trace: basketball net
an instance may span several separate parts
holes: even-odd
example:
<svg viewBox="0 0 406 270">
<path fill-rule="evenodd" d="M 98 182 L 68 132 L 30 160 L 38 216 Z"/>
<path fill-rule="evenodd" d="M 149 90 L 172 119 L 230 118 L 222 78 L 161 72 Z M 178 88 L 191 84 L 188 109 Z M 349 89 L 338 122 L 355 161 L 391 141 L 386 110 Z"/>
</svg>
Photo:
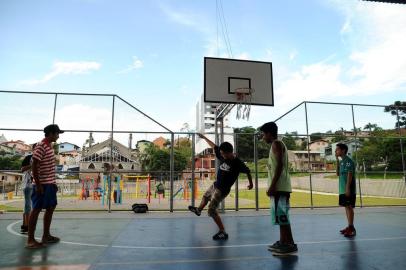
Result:
<svg viewBox="0 0 406 270">
<path fill-rule="evenodd" d="M 236 90 L 235 88 L 235 93 L 237 101 L 237 108 L 236 119 L 244 119 L 248 120 L 249 119 L 251 106 L 252 94 L 255 90 L 251 88 L 237 88 Z"/>
</svg>

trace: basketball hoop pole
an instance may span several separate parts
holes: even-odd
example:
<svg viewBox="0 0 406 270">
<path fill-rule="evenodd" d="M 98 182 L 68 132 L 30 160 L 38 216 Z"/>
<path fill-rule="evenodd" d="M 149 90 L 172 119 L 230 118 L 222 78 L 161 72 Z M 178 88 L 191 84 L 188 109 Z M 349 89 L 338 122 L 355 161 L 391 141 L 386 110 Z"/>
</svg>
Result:
<svg viewBox="0 0 406 270">
<path fill-rule="evenodd" d="M 224 142 L 224 117 L 227 116 L 232 109 L 235 105 L 236 104 L 227 104 L 221 103 L 218 107 L 216 111 L 215 124 L 215 144 L 218 145 L 223 142 Z M 220 209 L 223 214 L 225 211 L 225 203 L 224 199 L 221 203 L 221 205 Z M 219 166 L 219 162 L 217 158 L 216 160 L 216 174 Z M 220 135 L 219 132 L 219 123 L 220 125 Z"/>
</svg>

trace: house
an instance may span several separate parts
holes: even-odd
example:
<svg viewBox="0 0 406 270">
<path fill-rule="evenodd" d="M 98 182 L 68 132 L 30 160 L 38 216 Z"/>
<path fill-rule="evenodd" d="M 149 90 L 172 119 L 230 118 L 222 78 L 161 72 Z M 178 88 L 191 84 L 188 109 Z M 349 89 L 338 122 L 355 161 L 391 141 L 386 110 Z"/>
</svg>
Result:
<svg viewBox="0 0 406 270">
<path fill-rule="evenodd" d="M 88 150 L 83 153 L 79 163 L 80 170 L 81 172 L 85 170 L 89 172 L 81 173 L 81 176 L 97 177 L 100 171 L 104 171 L 104 164 L 112 162 L 116 169 L 120 170 L 133 171 L 139 171 L 141 167 L 138 161 L 136 161 L 136 157 L 131 154 L 131 149 L 114 140 L 113 139 L 112 145 L 113 147 L 111 149 L 111 141 L 112 140 L 108 139 L 102 142 L 93 145 L 89 148 L 85 148 Z M 94 169 L 94 173 L 90 172 Z"/>
<path fill-rule="evenodd" d="M 306 171 L 310 169 L 310 170 L 315 171 L 320 171 L 325 170 L 325 166 L 324 159 L 320 156 L 323 154 L 319 151 L 293 151 L 289 150 L 288 153 L 289 164 L 294 171 Z M 309 153 L 310 155 L 310 161 L 309 158 Z M 310 163 L 310 168 L 309 165 L 309 161 Z"/>
<path fill-rule="evenodd" d="M 0 144 L 1 144 L 8 141 L 4 135 L 5 134 L 1 134 L 0 137 Z"/>
<path fill-rule="evenodd" d="M 139 153 L 144 153 L 148 146 L 152 145 L 153 143 L 149 141 L 145 140 L 141 140 L 136 143 L 136 149 L 137 149 Z"/>
<path fill-rule="evenodd" d="M 165 148 L 167 143 L 167 139 L 166 139 L 161 136 L 159 137 L 154 140 L 153 141 L 152 143 L 160 149 L 161 149 Z"/>
<path fill-rule="evenodd" d="M 74 144 L 68 142 L 64 142 L 59 144 L 58 145 L 58 153 L 70 152 L 75 151 L 80 151 L 80 147 Z"/>
<path fill-rule="evenodd" d="M 15 191 L 16 187 L 16 184 L 20 183 L 22 180 L 22 173 L 12 172 L 0 172 L 0 193 Z"/>
<path fill-rule="evenodd" d="M 4 144 L 0 144 L 0 155 L 7 155 L 5 156 L 15 155 L 16 153 L 16 149 L 12 147 L 10 147 Z"/>
<path fill-rule="evenodd" d="M 32 154 L 32 146 L 28 144 L 25 144 L 25 142 L 20 140 L 14 140 L 16 141 L 11 140 L 13 141 L 8 141 L 1 143 L 1 145 L 5 145 L 14 149 L 15 149 L 16 154 L 26 155 L 31 154 Z"/>
<path fill-rule="evenodd" d="M 329 146 L 329 142 L 328 141 L 323 139 L 318 139 L 320 140 L 316 140 L 310 143 L 309 146 L 310 151 L 314 151 L 321 152 L 323 157 L 324 155 L 324 149 Z"/>
<path fill-rule="evenodd" d="M 347 145 L 348 147 L 348 152 L 347 154 L 351 157 L 356 150 L 356 149 L 361 147 L 361 145 L 359 141 L 357 140 L 345 140 L 347 141 L 337 142 L 333 143 L 326 147 L 324 151 L 325 159 L 328 161 L 334 161 L 336 160 L 335 153 L 336 145 L 339 143 L 343 143 Z"/>
</svg>

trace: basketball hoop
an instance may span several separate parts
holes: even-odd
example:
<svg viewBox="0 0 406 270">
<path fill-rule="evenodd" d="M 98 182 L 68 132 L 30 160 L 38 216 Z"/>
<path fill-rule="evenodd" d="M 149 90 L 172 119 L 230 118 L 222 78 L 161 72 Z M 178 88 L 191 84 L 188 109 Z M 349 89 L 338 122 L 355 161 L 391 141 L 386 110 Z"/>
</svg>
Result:
<svg viewBox="0 0 406 270">
<path fill-rule="evenodd" d="M 236 88 L 234 91 L 237 101 L 237 110 L 236 119 L 244 119 L 248 120 L 249 119 L 252 100 L 252 94 L 254 93 L 254 89 L 252 88 L 245 87 L 241 88 Z"/>
</svg>

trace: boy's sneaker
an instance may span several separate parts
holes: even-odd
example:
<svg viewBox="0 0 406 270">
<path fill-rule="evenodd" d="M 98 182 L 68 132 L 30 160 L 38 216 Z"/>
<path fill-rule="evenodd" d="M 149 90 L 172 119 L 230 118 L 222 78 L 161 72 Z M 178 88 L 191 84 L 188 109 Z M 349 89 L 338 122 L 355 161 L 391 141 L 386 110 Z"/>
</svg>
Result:
<svg viewBox="0 0 406 270">
<path fill-rule="evenodd" d="M 340 231 L 341 234 L 345 234 L 346 232 L 349 228 L 350 227 L 347 227 L 341 230 Z"/>
<path fill-rule="evenodd" d="M 347 231 L 343 234 L 345 238 L 346 237 L 350 238 L 356 236 L 356 231 L 354 227 L 350 228 L 350 226 Z"/>
<path fill-rule="evenodd" d="M 270 251 L 274 251 L 275 249 L 279 248 L 280 244 L 280 241 L 277 241 L 273 244 L 268 246 L 268 250 Z"/>
<path fill-rule="evenodd" d="M 202 215 L 201 214 L 201 212 L 198 208 L 193 206 L 189 206 L 188 208 L 190 211 L 194 213 L 198 216 Z"/>
<path fill-rule="evenodd" d="M 220 231 L 218 233 L 213 236 L 213 240 L 227 240 L 228 238 L 228 234 L 224 232 Z"/>
<path fill-rule="evenodd" d="M 276 256 L 284 256 L 293 254 L 297 252 L 298 250 L 297 245 L 295 244 L 279 244 L 279 247 L 274 249 L 272 252 L 273 255 Z"/>
<path fill-rule="evenodd" d="M 28 232 L 28 226 L 21 225 L 20 229 L 20 233 L 23 234 L 29 233 Z"/>
</svg>

